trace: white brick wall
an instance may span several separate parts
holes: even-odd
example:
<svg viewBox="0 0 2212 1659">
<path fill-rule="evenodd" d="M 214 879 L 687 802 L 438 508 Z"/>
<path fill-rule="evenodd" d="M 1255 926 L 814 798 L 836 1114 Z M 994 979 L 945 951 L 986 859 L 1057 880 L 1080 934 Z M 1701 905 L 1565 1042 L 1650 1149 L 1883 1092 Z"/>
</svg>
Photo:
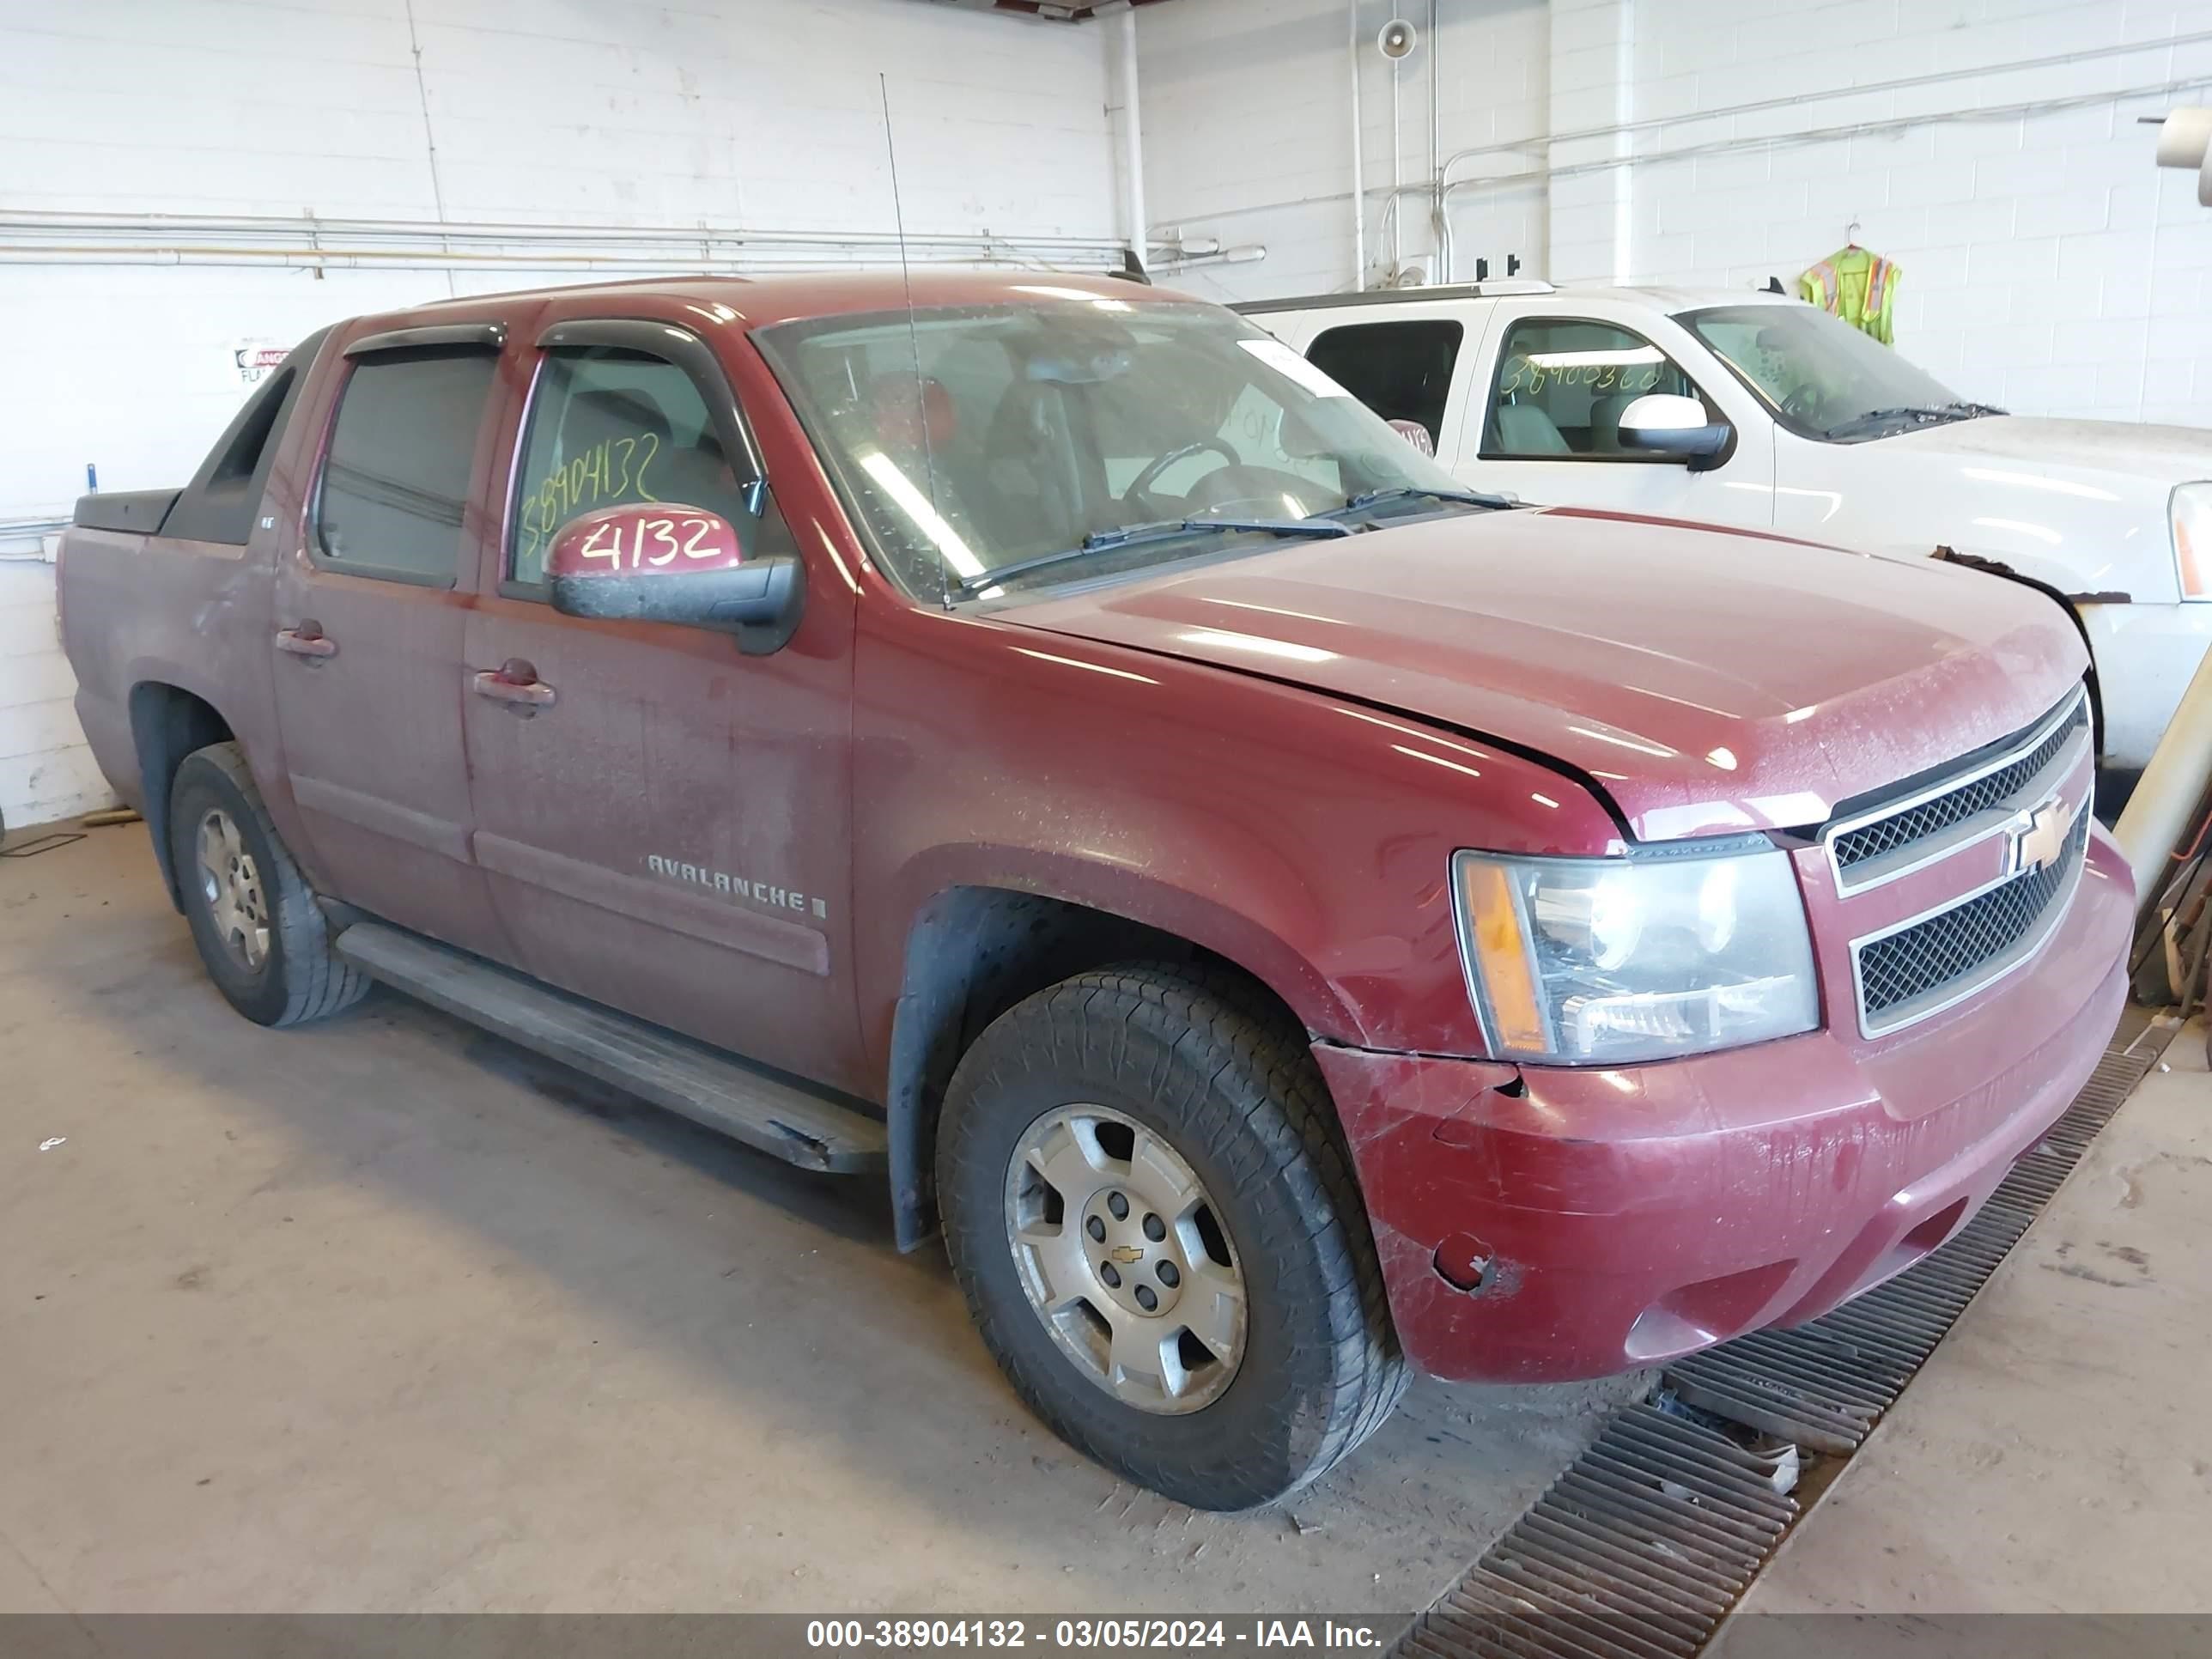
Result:
<svg viewBox="0 0 2212 1659">
<path fill-rule="evenodd" d="M 1109 29 L 1045 25 L 898 0 L 414 0 L 411 45 L 407 0 L 76 0 L 0 13 L 0 210 L 270 216 L 532 222 L 566 226 L 692 225 L 884 234 L 894 228 L 877 73 L 887 72 L 908 231 L 1109 238 L 1117 233 L 1114 143 L 1107 112 Z M 0 521 L 65 513 L 94 462 L 105 489 L 183 483 L 244 394 L 228 352 L 241 337 L 289 343 L 334 318 L 460 292 L 591 280 L 590 270 L 550 266 L 472 272 L 0 265 L 0 306 L 13 320 L 0 421 Z M 12 823 L 92 805 L 82 753 L 21 747 L 53 734 L 51 572 L 0 567 L 0 806 Z"/>
<path fill-rule="evenodd" d="M 1903 266 L 1896 321 L 1900 348 L 1969 395 L 2030 413 L 2212 423 L 2212 212 L 2197 206 L 2191 178 L 2152 168 L 2152 134 L 2136 117 L 2212 99 L 2212 5 L 2203 0 L 1847 0 L 1780 7 L 1764 0 L 1437 0 L 1442 152 L 1538 136 L 1626 128 L 1460 163 L 1452 178 L 1550 167 L 1551 175 L 1500 191 L 1455 191 L 1459 277 L 1473 276 L 1474 255 L 1522 251 L 1531 272 L 1561 281 L 1611 279 L 1753 285 L 1796 273 L 1844 243 L 1847 229 Z M 1198 291 L 1242 298 L 1351 285 L 1347 8 L 1335 0 L 1208 0 L 1139 13 L 1148 188 L 1154 224 L 1269 247 L 1265 264 L 1200 268 L 1185 279 Z M 1389 179 L 1389 70 L 1370 50 L 1362 54 L 1372 270 L 1387 268 L 1389 244 L 1375 229 Z M 1427 178 L 1426 45 L 1401 71 L 1407 177 Z M 1427 0 L 1359 0 L 1365 40 L 1395 9 L 1428 33 Z M 1405 227 L 1408 255 L 1432 252 L 1422 204 Z M 1947 118 L 2032 103 L 2067 106 L 1964 121 Z M 2104 101 L 2069 101 L 2179 82 L 2183 90 Z M 1889 123 L 1888 130 L 1808 141 L 1807 134 Z"/>
<path fill-rule="evenodd" d="M 109 802 L 110 794 L 85 748 L 70 702 L 76 684 L 56 635 L 52 567 L 39 562 L 0 562 L 0 818 L 5 818 L 12 839 L 18 828 L 73 815 Z"/>
<path fill-rule="evenodd" d="M 1350 224 L 1349 20 L 1345 4 L 1304 0 L 1183 0 L 1138 13 L 1140 88 L 1148 208 L 1156 231 L 1179 225 L 1231 246 L 1260 242 L 1269 251 L 1264 265 L 1198 267 L 1177 280 L 1194 292 L 1233 298 L 1348 288 L 1353 277 Z M 1534 137 L 1547 130 L 1547 7 L 1541 0 L 1443 0 L 1437 103 L 1439 150 Z M 1360 0 L 1363 125 L 1370 270 L 1386 270 L 1390 260 L 1391 66 L 1371 48 L 1376 33 L 1399 10 L 1427 31 L 1425 0 Z M 1454 212 L 1460 259 L 1469 275 L 1479 255 L 1502 276 L 1508 252 L 1540 264 L 1545 234 L 1543 191 L 1526 186 L 1462 203 Z M 1431 174 L 1426 56 L 1416 55 L 1398 71 L 1402 178 L 1415 183 Z M 1432 254 L 1425 201 L 1406 198 L 1402 241 L 1407 258 Z M 1520 170 L 1528 161 L 1506 157 L 1489 170 Z"/>
</svg>

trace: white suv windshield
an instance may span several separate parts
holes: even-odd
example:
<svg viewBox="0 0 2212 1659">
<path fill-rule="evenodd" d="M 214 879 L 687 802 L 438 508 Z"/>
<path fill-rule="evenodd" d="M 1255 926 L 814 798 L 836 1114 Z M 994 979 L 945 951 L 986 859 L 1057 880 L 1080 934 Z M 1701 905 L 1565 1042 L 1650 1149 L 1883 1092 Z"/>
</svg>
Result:
<svg viewBox="0 0 2212 1659">
<path fill-rule="evenodd" d="M 854 515 L 865 522 L 896 577 L 911 592 L 975 591 L 988 572 L 1075 549 L 1109 556 L 1054 565 L 1047 580 L 1215 551 L 1235 534 L 1222 524 L 1267 524 L 1242 538 L 1336 529 L 1315 515 L 1343 513 L 1355 499 L 1396 492 L 1352 509 L 1370 518 L 1437 510 L 1467 494 L 1444 470 L 1294 351 L 1227 312 L 1207 305 L 1102 298 L 1069 289 L 1066 300 L 830 317 L 777 325 L 756 334 Z M 1145 535 L 1108 548 L 1116 532 L 1186 520 L 1217 521 L 1184 534 Z"/>
<path fill-rule="evenodd" d="M 1762 304 L 1706 309 L 1677 314 L 1676 319 L 1703 342 L 1741 382 L 1768 405 L 1781 423 L 1804 436 L 1834 441 L 1859 441 L 1931 423 L 2001 411 L 1967 402 L 1887 346 L 1812 306 Z"/>
</svg>

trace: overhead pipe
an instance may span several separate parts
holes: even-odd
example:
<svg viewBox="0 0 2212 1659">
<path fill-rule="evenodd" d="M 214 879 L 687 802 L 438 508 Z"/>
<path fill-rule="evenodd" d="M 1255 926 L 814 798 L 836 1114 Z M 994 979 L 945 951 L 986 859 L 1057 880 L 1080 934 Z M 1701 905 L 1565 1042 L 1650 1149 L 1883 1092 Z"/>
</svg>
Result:
<svg viewBox="0 0 2212 1659">
<path fill-rule="evenodd" d="M 108 233 L 141 236 L 190 231 L 238 236 L 307 234 L 316 245 L 353 239 L 441 242 L 463 240 L 699 244 L 705 241 L 740 241 L 803 245 L 878 245 L 896 248 L 902 240 L 896 232 L 792 230 L 757 228 L 666 225 L 598 226 L 541 222 L 445 222 L 273 216 L 162 214 L 119 215 L 64 210 L 0 209 L 0 232 L 63 228 L 90 235 Z M 951 233 L 908 232 L 905 241 L 992 241 L 1030 246 L 1059 246 L 1085 249 L 1113 246 L 1107 239 L 1044 235 L 999 236 L 981 230 Z"/>
<path fill-rule="evenodd" d="M 1353 224 L 1354 291 L 1364 291 L 1367 268 L 1363 119 L 1361 89 L 1361 39 L 1359 0 L 1348 0 L 1350 94 L 1352 183 L 1352 199 Z"/>
<path fill-rule="evenodd" d="M 1253 264 L 1263 261 L 1267 256 L 1267 247 L 1260 244 L 1250 244 L 1189 255 L 1170 254 L 1163 257 L 1154 269 L 1161 274 L 1171 274 L 1192 269 L 1214 265 Z"/>
<path fill-rule="evenodd" d="M 1429 109 L 1429 168 L 1432 183 L 1431 216 L 1437 261 L 1435 280 L 1442 284 L 1452 282 L 1455 262 L 1448 208 L 1443 193 L 1439 134 L 1439 63 L 1441 38 L 1438 29 L 1438 0 L 1430 0 L 1428 39 Z"/>
<path fill-rule="evenodd" d="M 1389 212 L 1391 231 L 1391 267 L 1389 283 L 1396 287 L 1403 267 L 1402 216 L 1400 205 L 1402 191 L 1401 59 L 1389 59 L 1391 100 L 1391 195 Z"/>
<path fill-rule="evenodd" d="M 1459 162 L 1480 156 L 1533 151 L 1561 143 L 1607 138 L 1692 123 L 1718 123 L 1736 117 L 1820 102 L 2075 64 L 2153 50 L 2212 43 L 2212 30 L 2179 34 L 2144 42 L 2124 43 L 1990 65 L 1936 71 L 1759 100 L 1690 114 L 1652 117 L 1465 148 L 1447 157 L 1439 177 L 1448 182 L 1487 183 L 1491 180 L 1449 181 L 1449 170 Z M 1930 113 L 1886 123 L 1827 130 L 1838 132 L 1872 131 L 1942 122 L 1945 116 Z M 2034 109 L 2036 103 L 1996 108 L 1964 110 L 1949 119 L 1982 118 Z M 2138 88 L 2124 92 L 2094 94 L 2094 99 L 2116 100 L 2159 89 Z M 1778 135 L 1732 142 L 1739 148 L 1793 136 Z M 2203 84 L 2204 76 L 2169 83 L 2175 88 Z M 2080 100 L 2045 100 L 2055 107 L 2071 107 Z M 1643 161 L 1669 159 L 1663 155 L 1633 158 Z M 1533 174 L 1505 175 L 1512 179 L 1540 175 Z"/>
<path fill-rule="evenodd" d="M 127 216 L 0 210 L 0 262 L 16 264 L 200 264 L 436 269 L 450 266 L 665 268 L 736 264 L 778 269 L 822 262 L 824 255 L 887 261 L 896 258 L 902 244 L 893 232 L 832 232 L 663 226 L 594 227 L 489 222 L 434 224 L 425 222 L 169 215 Z M 909 234 L 903 245 L 909 257 L 925 263 L 1112 265 L 1122 244 L 1111 237 L 1005 236 L 977 232 Z"/>
<path fill-rule="evenodd" d="M 1727 139 L 1648 155 L 1602 157 L 1589 161 L 1524 169 L 1515 173 L 1455 179 L 1443 188 L 1446 195 L 1465 190 L 1494 189 L 1603 173 L 1623 167 L 1660 166 L 1747 150 L 1787 149 L 1907 131 L 1922 126 L 2008 120 L 2200 89 L 2208 84 L 2208 76 L 2200 74 L 2166 82 L 1943 113 L 1917 115 L 1780 134 Z M 1214 210 L 1208 217 L 1218 220 L 1297 207 L 1329 206 L 1345 201 L 1346 193 L 1341 191 L 1278 201 L 1253 203 Z M 1539 149 L 1559 141 L 1547 135 L 1490 149 Z M 1428 192 L 1434 187 L 1431 180 L 1402 187 L 1408 192 Z M 1583 136 L 1602 136 L 1615 130 L 1607 127 Z"/>
</svg>

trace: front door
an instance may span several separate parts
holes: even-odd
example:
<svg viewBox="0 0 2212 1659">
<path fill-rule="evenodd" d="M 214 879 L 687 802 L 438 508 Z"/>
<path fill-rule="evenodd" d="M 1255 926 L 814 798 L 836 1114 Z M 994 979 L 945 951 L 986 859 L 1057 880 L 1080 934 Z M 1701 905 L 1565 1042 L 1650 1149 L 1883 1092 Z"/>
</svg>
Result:
<svg viewBox="0 0 2212 1659">
<path fill-rule="evenodd" d="M 720 368 L 699 337 L 658 323 L 572 320 L 552 327 L 530 351 L 533 381 L 500 553 L 465 629 L 471 690 L 464 699 L 478 856 L 520 965 L 543 980 L 769 1064 L 855 1091 L 856 1018 L 848 974 L 850 588 L 814 581 L 796 636 L 771 654 L 747 656 L 727 632 L 566 617 L 547 605 L 542 572 L 551 538 L 576 514 L 626 501 L 669 501 L 720 514 L 762 550 L 792 550 L 775 494 L 739 490 L 726 457 L 750 441 Z"/>
<path fill-rule="evenodd" d="M 496 952 L 500 940 L 488 889 L 471 856 L 469 783 L 458 684 L 489 463 L 486 411 L 498 360 L 500 330 L 487 323 L 404 331 L 357 338 L 339 356 L 337 410 L 319 470 L 307 493 L 297 550 L 278 562 L 272 649 L 275 699 L 289 782 L 319 878 L 337 897 L 405 927 L 471 950 Z"/>
<path fill-rule="evenodd" d="M 1534 505 L 1593 507 L 1764 528 L 1771 524 L 1772 444 L 1768 423 L 1735 420 L 1734 441 L 1717 465 L 1694 470 L 1680 460 L 1630 449 L 1620 440 L 1620 416 L 1639 397 L 1660 392 L 1698 398 L 1714 420 L 1730 418 L 1722 404 L 1645 334 L 1625 321 L 1502 307 L 1494 325 L 1490 373 L 1474 387 L 1478 401 L 1466 422 L 1455 474 L 1475 487 L 1509 492 Z"/>
</svg>

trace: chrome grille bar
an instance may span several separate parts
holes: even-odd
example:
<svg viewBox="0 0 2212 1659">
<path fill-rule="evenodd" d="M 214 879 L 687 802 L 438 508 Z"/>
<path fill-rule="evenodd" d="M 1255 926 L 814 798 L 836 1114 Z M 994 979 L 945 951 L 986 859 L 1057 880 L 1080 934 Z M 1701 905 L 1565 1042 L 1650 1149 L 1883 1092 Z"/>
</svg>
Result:
<svg viewBox="0 0 2212 1659">
<path fill-rule="evenodd" d="M 2068 775 L 2091 739 L 2087 688 L 2077 686 L 2044 717 L 1996 750 L 1902 798 L 1834 820 L 1822 829 L 1820 838 L 1840 896 L 1850 896 L 1899 878 L 1974 842 L 2006 831 L 2020 811 L 2048 797 L 2056 781 Z"/>
</svg>

